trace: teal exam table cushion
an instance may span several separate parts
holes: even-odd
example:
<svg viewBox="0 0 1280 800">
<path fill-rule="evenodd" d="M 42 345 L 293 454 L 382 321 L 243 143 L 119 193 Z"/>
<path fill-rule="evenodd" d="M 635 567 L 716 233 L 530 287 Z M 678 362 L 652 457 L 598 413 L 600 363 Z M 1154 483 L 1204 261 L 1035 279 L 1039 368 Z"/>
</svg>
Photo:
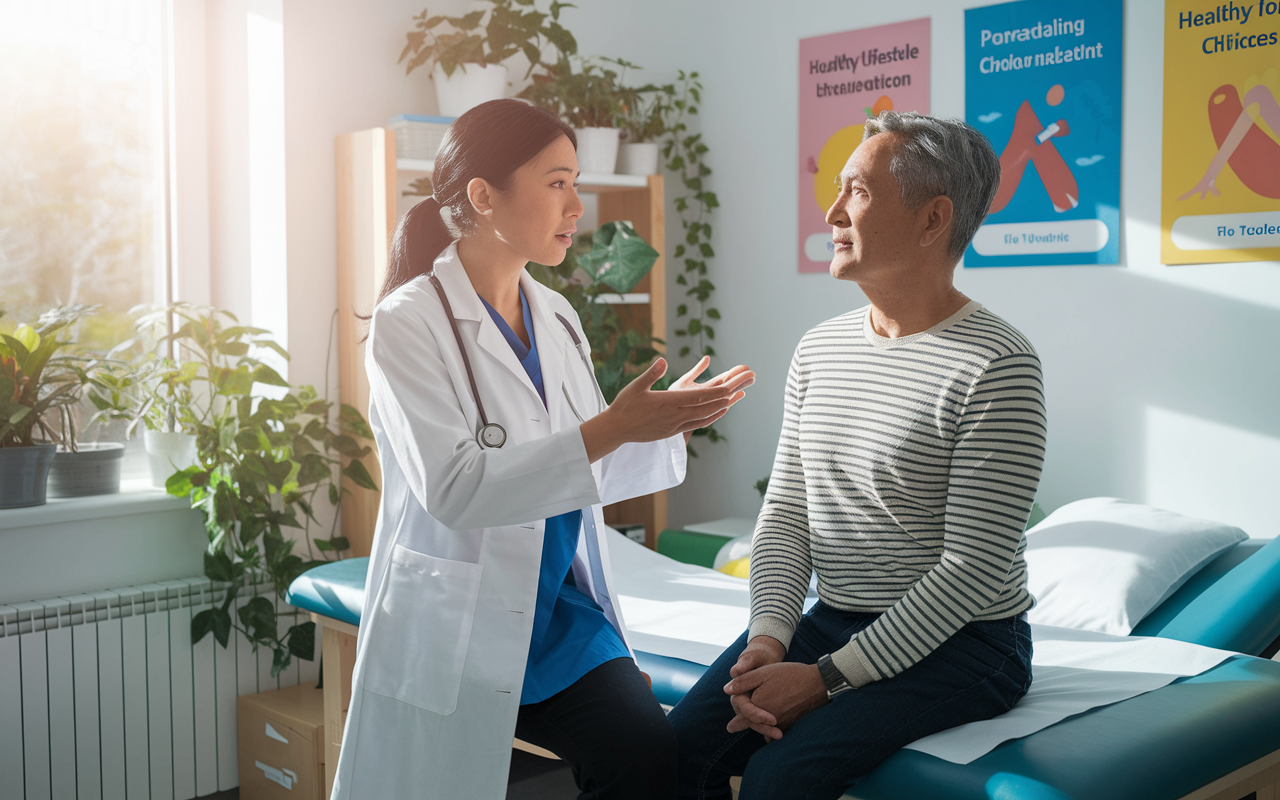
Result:
<svg viewBox="0 0 1280 800">
<path fill-rule="evenodd" d="M 1005 743 L 968 765 L 959 765 L 915 751 L 900 750 L 855 787 L 851 795 L 864 800 L 907 800 L 944 797 L 960 800 L 1120 800 L 1179 797 L 1280 748 L 1280 663 L 1241 655 L 1203 673 L 1136 697 L 1080 714 L 1027 737 Z M 1280 622 L 1280 539 L 1265 543 L 1246 541 L 1206 566 L 1137 627 L 1134 634 L 1160 635 L 1243 652 L 1260 652 L 1276 637 Z M 295 606 L 357 625 L 362 606 L 367 558 L 338 561 L 310 570 L 294 582 L 286 599 Z M 639 667 L 651 676 L 656 698 L 672 706 L 691 688 L 706 667 L 688 661 L 636 651 Z"/>
<path fill-rule="evenodd" d="M 285 601 L 297 607 L 359 627 L 364 602 L 366 577 L 368 568 L 368 557 L 338 560 L 309 570 L 294 580 L 285 596 Z"/>
</svg>

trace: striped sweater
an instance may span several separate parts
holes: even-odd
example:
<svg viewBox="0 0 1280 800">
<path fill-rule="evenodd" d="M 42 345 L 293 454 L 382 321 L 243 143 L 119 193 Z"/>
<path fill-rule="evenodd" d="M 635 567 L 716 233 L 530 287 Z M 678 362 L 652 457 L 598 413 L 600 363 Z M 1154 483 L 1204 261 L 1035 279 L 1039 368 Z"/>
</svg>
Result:
<svg viewBox="0 0 1280 800">
<path fill-rule="evenodd" d="M 870 323 L 868 306 L 829 320 L 807 332 L 796 349 L 787 381 L 783 426 L 768 489 L 754 534 L 750 568 L 751 636 L 769 635 L 789 649 L 812 572 L 816 571 L 819 599 L 838 610 L 884 613 L 831 657 L 854 687 L 891 677 L 921 660 L 968 622 L 1013 617 L 1034 603 L 1027 590 L 1023 532 L 1042 469 L 1046 425 L 1040 363 L 1032 345 L 1014 327 L 972 301 L 928 331 L 891 340 L 876 334 Z"/>
</svg>

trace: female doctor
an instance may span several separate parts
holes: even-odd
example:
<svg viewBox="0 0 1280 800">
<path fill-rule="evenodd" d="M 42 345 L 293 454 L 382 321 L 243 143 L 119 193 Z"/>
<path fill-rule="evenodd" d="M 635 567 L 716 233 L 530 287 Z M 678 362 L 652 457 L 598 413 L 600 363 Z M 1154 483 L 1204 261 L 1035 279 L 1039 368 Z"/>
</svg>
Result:
<svg viewBox="0 0 1280 800">
<path fill-rule="evenodd" d="M 595 381 L 581 324 L 567 301 L 530 278 L 525 263 L 559 264 L 584 209 L 577 196 L 576 138 L 556 117 L 515 100 L 498 100 L 476 107 L 453 122 L 434 163 L 434 195 L 407 212 L 394 234 L 386 279 L 371 319 L 367 347 L 371 423 L 382 464 L 383 490 L 368 576 L 351 700 L 332 797 L 336 800 L 496 800 L 505 797 L 513 735 L 554 752 L 571 765 L 583 798 L 663 798 L 675 793 L 675 740 L 663 713 L 632 658 L 612 581 L 601 505 L 677 486 L 684 478 L 687 434 L 720 418 L 754 380 L 753 372 L 739 366 L 701 385 L 694 382 L 705 361 L 664 392 L 650 389 L 667 367 L 661 358 L 606 406 Z"/>
</svg>

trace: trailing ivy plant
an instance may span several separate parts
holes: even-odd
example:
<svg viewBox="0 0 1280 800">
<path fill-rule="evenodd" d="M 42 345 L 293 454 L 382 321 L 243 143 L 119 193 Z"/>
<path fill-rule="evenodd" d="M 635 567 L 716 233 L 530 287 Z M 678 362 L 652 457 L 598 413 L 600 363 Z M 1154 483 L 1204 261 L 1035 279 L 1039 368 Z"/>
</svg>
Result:
<svg viewBox="0 0 1280 800">
<path fill-rule="evenodd" d="M 716 357 L 714 323 L 721 319 L 720 311 L 711 304 L 715 287 L 708 277 L 707 261 L 715 255 L 711 242 L 712 233 L 711 214 L 719 205 L 716 195 L 707 188 L 705 180 L 713 173 L 705 158 L 709 150 L 700 133 L 690 132 L 687 118 L 698 114 L 703 88 L 698 73 L 679 71 L 677 83 L 658 87 L 667 100 L 661 105 L 666 131 L 661 150 L 666 169 L 678 178 L 682 193 L 675 197 L 674 204 L 680 215 L 684 236 L 674 249 L 673 258 L 683 266 L 675 279 L 688 299 L 677 304 L 676 316 L 682 325 L 673 332 L 679 344 L 678 357 Z M 704 436 L 712 443 L 726 438 L 712 426 L 694 431 L 694 436 Z"/>
<path fill-rule="evenodd" d="M 308 385 L 295 389 L 260 357 L 268 349 L 287 359 L 289 355 L 262 329 L 243 326 L 228 312 L 180 304 L 169 307 L 180 327 L 168 337 L 185 356 L 174 377 L 191 406 L 182 413 L 195 425 L 198 463 L 169 477 L 165 487 L 171 495 L 186 497 L 203 514 L 208 540 L 203 569 L 207 578 L 227 585 L 222 605 L 201 612 L 191 619 L 193 643 L 210 633 L 226 648 L 232 629 L 242 632 L 255 647 L 268 646 L 273 652 L 272 676 L 289 666 L 292 656 L 311 660 L 316 640 L 313 622 L 294 624 L 280 635 L 275 605 L 267 596 L 254 596 L 232 613 L 237 596 L 257 572 L 264 575 L 280 599 L 297 576 L 350 546 L 331 529 L 323 536 L 313 536 L 312 525 L 321 525 L 313 510 L 321 498 L 334 505 L 334 527 L 344 492 L 342 477 L 367 490 L 377 488 L 362 460 L 372 451 L 359 442 L 372 434 L 359 410 L 341 404 L 335 429 L 330 420 L 333 404 Z M 294 542 L 283 535 L 286 528 L 304 530 L 309 559 L 293 553 Z M 254 393 L 255 384 L 286 390 L 273 398 Z"/>
</svg>

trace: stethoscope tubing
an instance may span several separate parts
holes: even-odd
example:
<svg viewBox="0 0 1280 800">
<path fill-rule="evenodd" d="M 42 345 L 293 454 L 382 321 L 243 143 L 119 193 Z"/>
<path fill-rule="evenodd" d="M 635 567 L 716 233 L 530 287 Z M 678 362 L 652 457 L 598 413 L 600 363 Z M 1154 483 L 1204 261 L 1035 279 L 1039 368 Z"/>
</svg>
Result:
<svg viewBox="0 0 1280 800">
<path fill-rule="evenodd" d="M 499 449 L 504 445 L 507 437 L 506 431 L 500 424 L 489 421 L 482 402 L 468 354 L 446 293 L 442 284 L 433 271 L 429 277 L 440 298 L 462 357 L 472 396 L 476 403 L 481 422 L 481 426 L 475 437 L 478 444 L 483 448 Z M 590 377 L 601 408 L 607 405 L 594 376 L 594 371 L 582 348 L 582 342 L 567 319 L 557 312 L 555 315 L 567 331 Z M 577 410 L 568 394 L 567 386 L 561 384 L 570 407 L 581 422 L 586 421 Z"/>
</svg>

